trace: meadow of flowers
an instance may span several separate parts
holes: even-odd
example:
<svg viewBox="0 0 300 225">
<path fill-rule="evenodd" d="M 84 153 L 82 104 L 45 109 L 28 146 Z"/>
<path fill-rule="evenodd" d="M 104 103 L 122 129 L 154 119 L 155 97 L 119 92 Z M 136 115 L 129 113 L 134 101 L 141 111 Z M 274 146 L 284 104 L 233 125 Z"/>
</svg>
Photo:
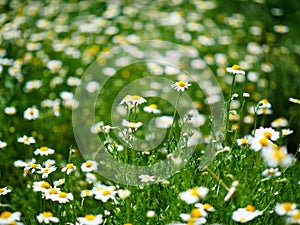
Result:
<svg viewBox="0 0 300 225">
<path fill-rule="evenodd" d="M 264 0 L 200 1 L 169 0 L 103 1 L 42 1 L 0 0 L 0 225 L 28 224 L 133 225 L 149 224 L 178 225 L 221 224 L 226 225 L 242 223 L 265 225 L 300 224 L 300 179 L 299 148 L 300 118 L 299 39 L 300 5 L 295 1 Z M 131 63 L 133 58 L 140 60 Z"/>
</svg>

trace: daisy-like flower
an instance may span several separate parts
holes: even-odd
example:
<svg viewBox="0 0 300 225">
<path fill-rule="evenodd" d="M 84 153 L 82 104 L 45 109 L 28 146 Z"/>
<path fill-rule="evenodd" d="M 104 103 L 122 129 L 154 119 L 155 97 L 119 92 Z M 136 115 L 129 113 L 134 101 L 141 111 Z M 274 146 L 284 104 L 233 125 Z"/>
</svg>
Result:
<svg viewBox="0 0 300 225">
<path fill-rule="evenodd" d="M 291 214 L 291 216 L 286 219 L 287 224 L 300 224 L 300 210 L 298 209 L 294 210 Z"/>
<path fill-rule="evenodd" d="M 73 163 L 70 163 L 66 165 L 66 166 L 61 169 L 61 172 L 66 172 L 68 176 L 72 171 L 73 171 L 77 168 L 76 167 Z"/>
<path fill-rule="evenodd" d="M 97 181 L 97 178 L 95 174 L 93 173 L 87 172 L 86 175 L 86 180 L 89 184 L 94 183 L 98 182 Z"/>
<path fill-rule="evenodd" d="M 104 124 L 101 120 L 101 122 L 98 122 L 94 124 L 90 127 L 90 132 L 93 134 L 97 134 L 103 131 Z"/>
<path fill-rule="evenodd" d="M 62 204 L 69 202 L 71 200 L 73 200 L 73 195 L 72 193 L 60 192 L 59 193 L 53 196 L 52 199 L 54 201 L 58 201 L 60 203 L 64 203 Z"/>
<path fill-rule="evenodd" d="M 15 225 L 22 225 L 24 224 L 20 222 L 16 222 L 20 220 L 21 214 L 20 212 L 13 212 L 13 213 L 9 211 L 5 211 L 0 214 L 0 224 L 7 225 L 5 224 L 10 225 L 10 224 Z"/>
<path fill-rule="evenodd" d="M 196 208 L 191 211 L 191 214 L 185 214 L 183 213 L 179 215 L 182 220 L 187 222 L 187 224 L 191 224 L 196 225 L 204 224 L 206 223 L 206 219 L 204 217 L 208 214 L 203 210 L 201 210 L 197 208 Z M 180 222 L 179 224 L 181 224 Z"/>
<path fill-rule="evenodd" d="M 9 188 L 5 187 L 1 188 L 0 189 L 0 196 L 3 195 L 5 195 L 11 192 L 11 190 Z"/>
<path fill-rule="evenodd" d="M 206 196 L 209 191 L 210 190 L 206 187 L 202 187 L 196 187 L 180 193 L 179 196 L 180 199 L 184 201 L 188 204 L 192 204 L 197 202 L 201 199 L 206 197 Z"/>
<path fill-rule="evenodd" d="M 260 100 L 258 104 L 259 106 L 259 108 L 271 108 L 272 106 L 270 102 L 269 103 L 268 99 L 264 99 Z"/>
<path fill-rule="evenodd" d="M 235 195 L 236 189 L 239 184 L 239 182 L 237 181 L 233 181 L 231 185 L 231 187 L 228 191 L 228 192 L 225 197 L 224 200 L 224 201 L 228 201 L 230 199 L 235 197 Z"/>
<path fill-rule="evenodd" d="M 4 109 L 4 113 L 8 115 L 12 115 L 16 114 L 17 111 L 15 107 L 11 106 L 9 107 L 5 107 Z"/>
<path fill-rule="evenodd" d="M 125 104 L 130 107 L 139 105 L 144 103 L 148 101 L 140 96 L 136 95 L 126 95 L 121 101 L 119 105 L 121 105 Z"/>
<path fill-rule="evenodd" d="M 24 118 L 27 120 L 34 120 L 38 118 L 39 116 L 39 110 L 35 107 L 31 107 L 27 108 L 24 112 Z"/>
<path fill-rule="evenodd" d="M 247 207 L 243 208 L 239 208 L 235 211 L 234 211 L 232 215 L 232 219 L 237 222 L 244 223 L 245 223 L 252 220 L 258 216 L 262 215 L 263 213 L 262 211 L 256 210 L 255 206 L 249 205 Z"/>
<path fill-rule="evenodd" d="M 170 127 L 171 127 L 171 126 L 173 122 L 173 117 L 169 116 L 160 116 L 162 117 L 158 117 L 155 119 L 155 123 L 157 128 L 166 129 Z"/>
<path fill-rule="evenodd" d="M 59 179 L 53 182 L 54 186 L 56 187 L 61 186 L 65 184 L 65 179 L 63 178 L 61 179 Z"/>
<path fill-rule="evenodd" d="M 98 185 L 93 188 L 93 192 L 95 196 L 95 199 L 100 200 L 103 202 L 107 202 L 110 198 L 111 199 L 115 201 L 115 197 L 117 193 L 116 188 L 115 186 L 108 186 L 102 185 Z"/>
<path fill-rule="evenodd" d="M 272 144 L 271 147 L 263 149 L 262 152 L 262 157 L 263 157 L 266 164 L 270 167 L 279 167 L 277 166 L 288 167 L 292 162 L 292 160 L 293 158 L 291 154 L 288 154 L 287 149 L 285 146 L 280 147 L 275 144 Z"/>
<path fill-rule="evenodd" d="M 245 75 L 245 71 L 243 71 L 239 65 L 233 65 L 232 67 L 228 67 L 227 66 L 226 71 L 232 74 L 234 74 L 239 75 L 237 74 Z"/>
<path fill-rule="evenodd" d="M 7 143 L 3 141 L 0 140 L 0 149 L 1 149 L 7 146 Z"/>
<path fill-rule="evenodd" d="M 130 122 L 125 119 L 122 120 L 122 124 L 125 128 L 126 127 L 133 129 L 137 129 L 141 127 L 143 125 L 142 122 Z"/>
<path fill-rule="evenodd" d="M 145 112 L 157 114 L 161 113 L 161 110 L 159 110 L 157 105 L 155 104 L 151 104 L 149 105 L 144 107 L 143 109 Z"/>
<path fill-rule="evenodd" d="M 39 155 L 44 156 L 44 155 L 46 156 L 52 154 L 54 154 L 55 150 L 54 152 L 54 149 L 49 148 L 44 146 L 44 147 L 39 148 L 34 151 L 35 156 L 36 155 Z"/>
<path fill-rule="evenodd" d="M 36 172 L 39 174 L 42 174 L 42 177 L 43 179 L 48 178 L 49 174 L 50 174 L 56 170 L 56 167 L 54 166 L 50 166 L 52 167 L 41 168 L 43 167 L 39 168 L 40 169 Z"/>
<path fill-rule="evenodd" d="M 289 129 L 283 129 L 282 128 L 281 133 L 283 136 L 287 136 L 293 133 L 293 130 Z"/>
<path fill-rule="evenodd" d="M 29 92 L 35 89 L 39 89 L 42 85 L 42 81 L 40 80 L 29 80 L 31 81 L 27 81 L 25 85 L 24 90 L 25 92 Z"/>
<path fill-rule="evenodd" d="M 96 161 L 89 160 L 84 163 L 82 163 L 81 168 L 82 171 L 85 172 L 91 172 L 97 170 L 98 164 Z"/>
<path fill-rule="evenodd" d="M 80 195 L 81 198 L 84 198 L 89 196 L 93 196 L 93 191 L 91 190 L 81 190 Z"/>
<path fill-rule="evenodd" d="M 290 97 L 289 100 L 291 102 L 296 104 L 300 104 L 300 99 L 298 99 Z"/>
<path fill-rule="evenodd" d="M 290 215 L 296 208 L 296 204 L 294 203 L 289 202 L 286 202 L 282 203 L 277 203 L 275 207 L 275 212 L 279 215 L 281 216 L 286 215 Z"/>
<path fill-rule="evenodd" d="M 224 200 L 225 202 L 230 200 L 230 199 L 235 197 L 236 189 L 236 187 L 232 186 L 229 190 L 224 198 Z"/>
<path fill-rule="evenodd" d="M 245 136 L 245 137 L 238 139 L 237 140 L 237 144 L 240 146 L 248 146 L 246 145 L 250 144 L 250 142 L 252 138 L 249 136 Z"/>
<path fill-rule="evenodd" d="M 96 215 L 89 214 L 83 217 L 79 217 L 77 218 L 78 222 L 82 225 L 98 225 L 103 223 L 103 215 L 100 214 Z"/>
<path fill-rule="evenodd" d="M 41 168 L 41 165 L 39 164 L 37 164 L 33 162 L 29 162 L 24 168 L 24 172 L 27 173 L 27 172 L 30 173 L 28 172 L 34 173 L 37 169 Z"/>
<path fill-rule="evenodd" d="M 52 73 L 56 73 L 60 70 L 62 66 L 62 62 L 59 60 L 50 60 L 49 62 L 48 60 L 46 67 L 47 65 L 47 67 L 50 71 Z"/>
<path fill-rule="evenodd" d="M 141 182 L 145 183 L 154 182 L 155 180 L 155 176 L 145 175 L 140 175 L 139 178 L 141 181 Z"/>
<path fill-rule="evenodd" d="M 203 209 L 206 211 L 210 212 L 214 212 L 216 210 L 214 208 L 211 204 L 207 203 L 203 204 L 201 203 L 197 203 L 196 202 L 195 207 Z"/>
<path fill-rule="evenodd" d="M 289 32 L 289 27 L 285 26 L 280 24 L 281 25 L 276 25 L 273 27 L 275 32 L 278 33 L 282 33 L 280 34 L 287 33 Z"/>
<path fill-rule="evenodd" d="M 37 142 L 36 141 L 34 137 L 29 137 L 26 135 L 22 136 L 24 137 L 20 137 L 16 140 L 20 143 L 23 143 L 27 145 L 33 144 Z"/>
<path fill-rule="evenodd" d="M 180 81 L 176 82 L 170 86 L 178 92 L 183 92 L 186 90 L 184 89 L 188 89 L 189 85 L 190 86 L 192 85 L 187 82 L 189 81 L 185 81 L 180 80 Z"/>
<path fill-rule="evenodd" d="M 60 188 L 58 188 L 54 186 L 55 187 L 51 187 L 44 192 L 43 197 L 44 198 L 47 200 L 49 199 L 53 201 L 55 201 L 56 197 L 56 195 L 60 193 L 61 192 Z"/>
<path fill-rule="evenodd" d="M 38 222 L 41 223 L 49 224 L 50 223 L 58 223 L 59 221 L 60 220 L 56 217 L 54 217 L 52 213 L 47 211 L 40 213 L 37 217 Z"/>
<path fill-rule="evenodd" d="M 275 141 L 279 139 L 280 135 L 281 134 L 277 131 L 276 131 L 272 128 L 265 128 L 261 127 L 258 129 L 256 129 L 255 133 L 255 137 L 264 137 L 273 141 Z"/>
<path fill-rule="evenodd" d="M 130 190 L 124 189 L 126 190 L 120 189 L 118 191 L 118 196 L 123 200 L 129 197 L 131 193 Z"/>
<path fill-rule="evenodd" d="M 262 176 L 267 177 L 277 177 L 281 175 L 281 173 L 278 168 L 268 168 L 270 169 L 266 169 L 262 172 Z"/>
<path fill-rule="evenodd" d="M 34 182 L 32 187 L 34 192 L 41 192 L 45 193 L 49 190 L 51 189 L 51 185 L 46 181 L 36 181 L 38 182 Z"/>
<path fill-rule="evenodd" d="M 252 140 L 251 138 L 250 147 L 250 148 L 256 152 L 257 152 L 263 149 L 268 148 L 271 146 L 272 146 L 272 141 L 271 141 L 267 138 L 264 136 L 260 136 L 256 137 L 255 136 Z"/>
<path fill-rule="evenodd" d="M 24 167 L 24 168 L 32 164 L 36 163 L 36 159 L 32 158 L 33 159 L 28 159 L 24 161 L 20 160 L 16 160 L 14 163 L 14 166 L 17 167 Z"/>
<path fill-rule="evenodd" d="M 43 165 L 46 167 L 51 167 L 55 165 L 55 160 L 51 159 L 47 159 L 47 160 L 43 162 Z"/>
<path fill-rule="evenodd" d="M 287 119 L 283 117 L 280 117 L 276 119 L 271 123 L 272 128 L 273 127 L 274 128 L 287 127 L 288 125 L 288 121 Z"/>
</svg>

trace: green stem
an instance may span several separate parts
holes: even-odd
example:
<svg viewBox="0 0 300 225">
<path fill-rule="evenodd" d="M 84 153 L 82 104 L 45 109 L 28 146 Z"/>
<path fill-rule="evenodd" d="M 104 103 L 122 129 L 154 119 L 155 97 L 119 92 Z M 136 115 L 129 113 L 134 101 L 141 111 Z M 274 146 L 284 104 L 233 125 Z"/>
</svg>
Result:
<svg viewBox="0 0 300 225">
<path fill-rule="evenodd" d="M 218 176 L 208 167 L 207 166 L 205 170 L 215 178 L 228 192 L 230 188 L 224 183 L 222 179 Z"/>
<path fill-rule="evenodd" d="M 171 138 L 173 130 L 174 125 L 175 123 L 175 119 L 177 111 L 177 106 L 179 102 L 180 97 L 182 93 L 183 92 L 180 92 L 177 98 L 174 111 L 173 115 L 173 119 L 169 133 L 168 140 L 168 149 L 170 146 Z"/>
<path fill-rule="evenodd" d="M 227 140 L 227 136 L 229 129 L 229 124 L 230 126 L 229 121 L 230 110 L 230 106 L 232 99 L 232 94 L 234 86 L 236 75 L 236 74 L 233 75 L 233 79 L 232 81 L 230 90 L 228 99 L 226 105 L 227 103 L 226 108 L 226 123 L 225 138 L 224 136 L 225 143 Z"/>
<path fill-rule="evenodd" d="M 231 148 L 232 149 L 236 140 L 239 128 L 240 128 L 241 120 L 243 117 L 243 112 L 246 100 L 244 99 L 242 103 L 242 106 L 241 106 L 239 114 L 240 116 L 237 129 L 235 131 L 234 137 Z"/>
</svg>

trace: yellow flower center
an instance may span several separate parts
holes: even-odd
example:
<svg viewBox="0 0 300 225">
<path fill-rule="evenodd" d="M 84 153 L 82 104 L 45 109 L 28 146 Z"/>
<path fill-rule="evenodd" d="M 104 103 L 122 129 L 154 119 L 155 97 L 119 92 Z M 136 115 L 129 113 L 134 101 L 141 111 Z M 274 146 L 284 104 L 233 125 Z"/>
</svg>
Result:
<svg viewBox="0 0 300 225">
<path fill-rule="evenodd" d="M 89 190 L 85 190 L 84 193 L 84 195 L 88 196 L 89 194 L 90 196 L 91 191 Z"/>
<path fill-rule="evenodd" d="M 68 169 L 73 169 L 74 167 L 74 165 L 72 164 L 67 164 L 66 167 Z"/>
<path fill-rule="evenodd" d="M 300 210 L 298 210 L 298 212 L 292 217 L 296 220 L 299 220 L 300 218 Z"/>
<path fill-rule="evenodd" d="M 40 150 L 43 151 L 48 151 L 49 148 L 47 147 L 41 147 Z"/>
<path fill-rule="evenodd" d="M 24 143 L 25 142 L 29 141 L 29 137 L 26 136 L 22 139 L 24 139 Z"/>
<path fill-rule="evenodd" d="M 57 189 L 53 188 L 47 193 L 52 194 L 57 194 L 58 193 Z"/>
<path fill-rule="evenodd" d="M 207 210 L 211 209 L 212 207 L 209 203 L 205 203 L 204 205 L 204 209 Z"/>
<path fill-rule="evenodd" d="M 194 225 L 195 221 L 196 221 L 196 217 L 192 217 L 192 215 L 188 221 L 188 224 L 186 225 Z"/>
<path fill-rule="evenodd" d="M 4 191 L 4 189 L 0 188 L 0 193 L 3 193 Z"/>
<path fill-rule="evenodd" d="M 102 194 L 104 196 L 106 196 L 112 193 L 111 192 L 110 190 L 104 190 Z"/>
<path fill-rule="evenodd" d="M 179 81 L 178 84 L 178 86 L 183 87 L 187 86 L 185 85 L 187 84 L 183 81 Z"/>
<path fill-rule="evenodd" d="M 191 193 L 192 196 L 200 197 L 200 195 L 197 189 L 199 188 L 192 188 Z"/>
<path fill-rule="evenodd" d="M 9 225 L 17 225 L 17 222 L 16 221 L 13 221 L 9 222 Z"/>
<path fill-rule="evenodd" d="M 281 149 L 275 149 L 274 154 L 274 159 L 275 157 L 278 161 L 282 161 L 284 159 L 284 155 L 282 151 L 279 150 Z"/>
<path fill-rule="evenodd" d="M 37 166 L 37 164 L 33 163 L 30 165 L 30 168 L 36 168 Z"/>
<path fill-rule="evenodd" d="M 45 168 L 43 171 L 43 173 L 49 173 L 50 171 L 50 169 L 49 168 Z"/>
<path fill-rule="evenodd" d="M 267 131 L 263 133 L 264 136 L 269 139 L 272 137 L 272 133 L 268 131 Z"/>
<path fill-rule="evenodd" d="M 67 193 L 65 192 L 60 192 L 58 195 L 59 198 L 66 198 L 67 197 Z"/>
<path fill-rule="evenodd" d="M 273 169 L 269 169 L 271 170 L 268 170 L 267 174 L 271 175 L 275 174 L 275 170 Z"/>
<path fill-rule="evenodd" d="M 194 217 L 202 217 L 202 213 L 201 212 L 198 208 L 194 208 L 191 212 L 191 216 Z"/>
<path fill-rule="evenodd" d="M 268 146 L 269 144 L 269 140 L 266 138 L 261 138 L 260 140 L 259 138 L 259 143 L 264 147 Z"/>
<path fill-rule="evenodd" d="M 53 214 L 50 212 L 44 212 L 42 213 L 43 217 L 53 217 Z"/>
<path fill-rule="evenodd" d="M 85 219 L 91 221 L 93 221 L 95 218 L 95 216 L 91 214 L 89 214 L 85 216 Z"/>
<path fill-rule="evenodd" d="M 136 128 L 137 126 L 137 122 L 129 122 L 128 127 L 131 128 Z"/>
<path fill-rule="evenodd" d="M 8 211 L 5 211 L 1 213 L 0 218 L 7 219 L 7 218 L 11 217 L 12 213 Z"/>
<path fill-rule="evenodd" d="M 34 110 L 32 109 L 30 109 L 29 112 L 30 115 L 34 115 Z"/>
<path fill-rule="evenodd" d="M 141 97 L 137 95 L 133 95 L 132 97 L 131 95 L 132 100 L 138 101 L 138 99 L 139 101 Z"/>
<path fill-rule="evenodd" d="M 241 144 L 244 145 L 248 144 L 249 143 L 248 139 L 244 138 L 241 139 Z"/>
<path fill-rule="evenodd" d="M 48 182 L 44 181 L 41 183 L 41 187 L 47 189 L 51 188 L 50 187 L 50 184 Z"/>
<path fill-rule="evenodd" d="M 232 68 L 234 70 L 241 70 L 241 67 L 238 65 L 233 65 Z"/>
<path fill-rule="evenodd" d="M 282 208 L 286 211 L 291 211 L 292 209 L 292 203 L 288 202 L 284 202 L 286 203 L 283 203 Z"/>
<path fill-rule="evenodd" d="M 88 167 L 88 168 L 92 166 L 93 165 L 92 162 L 88 161 L 86 163 L 86 167 Z"/>
<path fill-rule="evenodd" d="M 155 104 L 150 104 L 149 107 L 155 109 L 157 109 L 157 105 Z"/>
<path fill-rule="evenodd" d="M 252 205 L 248 205 L 246 208 L 247 211 L 253 212 L 257 209 Z"/>
</svg>

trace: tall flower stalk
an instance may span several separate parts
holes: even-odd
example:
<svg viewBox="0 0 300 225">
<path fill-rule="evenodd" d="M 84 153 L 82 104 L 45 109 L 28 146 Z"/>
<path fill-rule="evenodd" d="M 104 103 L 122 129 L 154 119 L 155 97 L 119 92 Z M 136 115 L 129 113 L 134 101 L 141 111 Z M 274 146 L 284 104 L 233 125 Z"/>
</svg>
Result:
<svg viewBox="0 0 300 225">
<path fill-rule="evenodd" d="M 233 77 L 229 94 L 226 104 L 226 127 L 225 136 L 224 140 L 226 141 L 227 137 L 227 135 L 230 130 L 229 125 L 230 127 L 229 120 L 230 110 L 230 106 L 234 96 L 233 95 L 233 91 L 236 78 L 237 75 L 245 75 L 245 71 L 243 71 L 239 65 L 234 65 L 231 67 L 227 67 L 226 70 L 229 73 L 233 74 Z"/>
</svg>

